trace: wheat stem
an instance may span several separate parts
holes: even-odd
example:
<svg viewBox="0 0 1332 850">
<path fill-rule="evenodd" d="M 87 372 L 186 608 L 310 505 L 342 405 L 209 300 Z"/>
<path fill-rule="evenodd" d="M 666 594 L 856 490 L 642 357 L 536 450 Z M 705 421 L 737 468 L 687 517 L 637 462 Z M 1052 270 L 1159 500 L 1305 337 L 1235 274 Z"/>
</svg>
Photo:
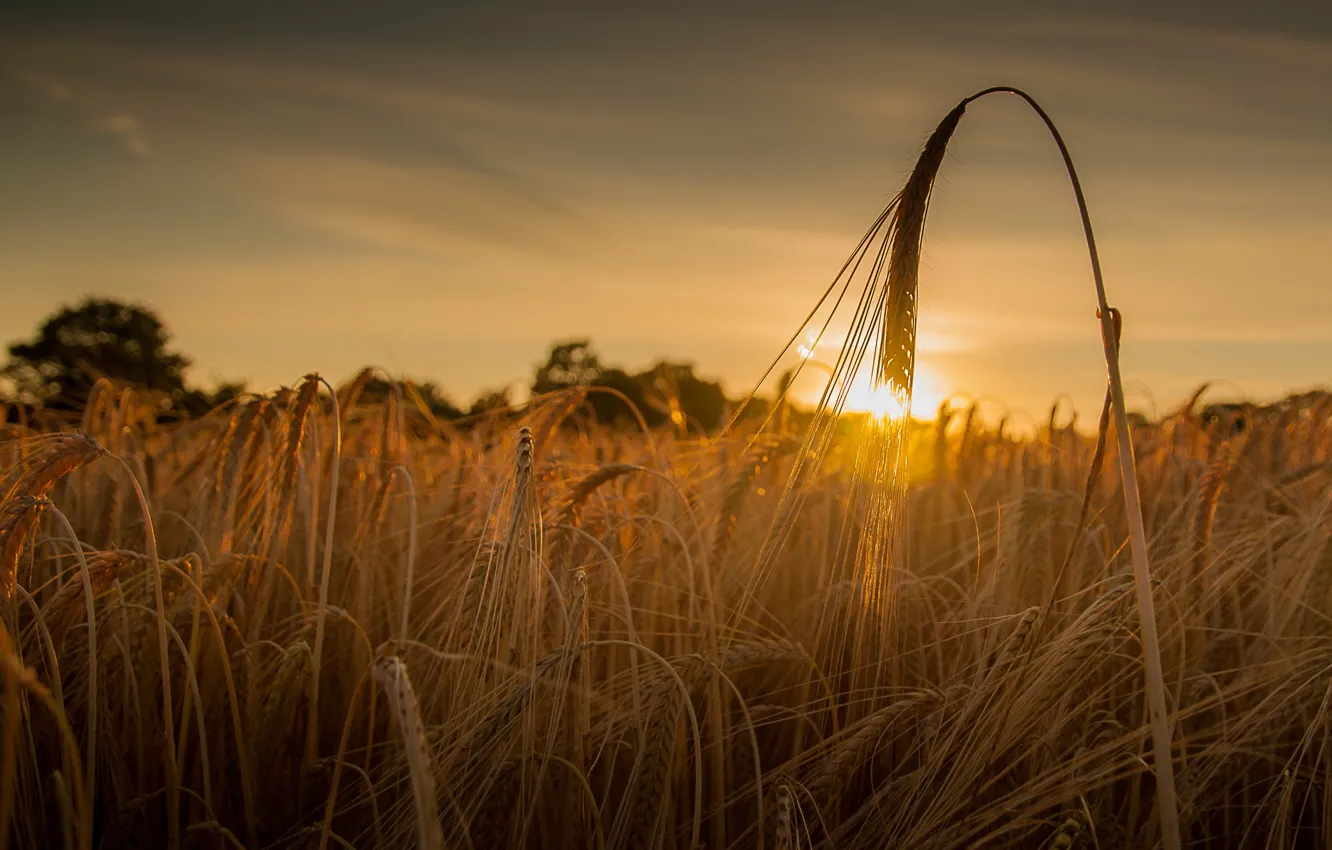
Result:
<svg viewBox="0 0 1332 850">
<path fill-rule="evenodd" d="M 1181 844 L 1171 748 L 1171 737 L 1147 546 L 1131 431 L 1128 419 L 1121 373 L 1114 312 L 1108 303 L 1092 225 L 1083 190 L 1068 148 L 1051 118 L 1031 96 L 1017 88 L 1003 86 L 986 89 L 963 100 L 960 107 L 989 94 L 1008 93 L 1022 98 L 1041 118 L 1058 147 L 1074 191 L 1089 253 L 1098 304 L 1098 314 L 1111 394 L 1121 476 L 1141 625 L 1146 669 L 1146 684 L 1152 733 L 1157 795 L 1165 850 L 1179 850 Z"/>
<path fill-rule="evenodd" d="M 342 431 L 336 391 L 323 377 L 316 378 L 329 389 L 333 411 L 334 439 L 333 440 L 323 558 L 318 591 L 319 595 L 316 615 L 311 682 L 307 717 L 306 762 L 312 764 L 318 760 L 318 705 L 320 678 L 326 622 L 328 610 L 328 596 L 334 546 L 334 535 L 339 479 Z"/>
<path fill-rule="evenodd" d="M 164 749 L 163 760 L 166 767 L 166 784 L 168 835 L 168 846 L 173 850 L 180 846 L 180 778 L 177 769 L 171 678 L 166 612 L 161 568 L 154 526 L 145 495 L 129 464 L 120 456 L 107 452 L 106 456 L 120 463 L 129 479 L 139 504 L 144 523 L 147 553 L 150 565 L 156 610 L 163 716 Z"/>
</svg>

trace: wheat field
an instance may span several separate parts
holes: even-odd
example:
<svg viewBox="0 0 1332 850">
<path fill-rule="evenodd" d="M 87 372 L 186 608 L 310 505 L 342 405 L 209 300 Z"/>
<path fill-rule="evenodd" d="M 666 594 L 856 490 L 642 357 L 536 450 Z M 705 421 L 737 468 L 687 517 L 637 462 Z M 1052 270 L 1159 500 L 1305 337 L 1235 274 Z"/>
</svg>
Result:
<svg viewBox="0 0 1332 850">
<path fill-rule="evenodd" d="M 339 422 L 315 380 L 169 428 L 138 416 L 135 393 L 101 387 L 78 433 L 17 432 L 2 444 L 7 475 L 0 531 L 10 592 L 4 611 L 3 839 L 11 846 L 490 847 L 1132 847 L 1157 840 L 1143 680 L 1119 482 L 1100 475 L 1085 530 L 1074 537 L 1095 439 L 1056 421 L 1033 438 L 1014 440 L 959 410 L 913 433 L 907 531 L 883 616 L 889 632 L 871 680 L 837 663 L 826 635 L 857 613 L 854 583 L 836 576 L 838 541 L 857 523 L 850 442 L 832 449 L 764 583 L 752 582 L 755 557 L 800 444 L 793 436 L 734 434 L 716 441 L 607 430 L 579 416 L 580 392 L 538 399 L 519 417 L 497 417 L 463 429 L 431 421 L 405 401 L 358 405 L 355 385 L 341 388 Z M 1327 613 L 1332 554 L 1326 523 L 1332 403 L 1325 399 L 1204 419 L 1192 405 L 1134 432 L 1153 560 L 1185 844 L 1202 847 L 1311 846 L 1325 839 L 1332 628 Z"/>
<path fill-rule="evenodd" d="M 1120 314 L 1108 306 L 1087 209 L 1067 148 L 1036 101 L 1005 87 L 967 98 L 935 129 L 905 187 L 870 230 L 828 292 L 863 274 L 842 355 L 812 412 L 777 397 L 764 416 L 737 416 L 719 433 L 604 425 L 589 413 L 585 387 L 537 396 L 521 407 L 444 423 L 401 381 L 375 400 L 364 396 L 374 369 L 336 388 L 314 374 L 277 393 L 244 396 L 196 420 L 165 423 L 146 394 L 102 380 L 76 422 L 22 421 L 0 439 L 0 847 L 495 848 L 1288 848 L 1332 845 L 1332 544 L 1328 529 L 1332 397 L 1317 392 L 1268 406 L 1204 404 L 1205 389 L 1159 421 L 1127 416 L 1118 370 Z M 1036 433 L 1019 435 L 967 408 L 940 407 L 932 424 L 910 420 L 920 250 L 930 189 L 968 102 L 996 91 L 1023 96 L 1052 130 L 1073 184 L 1089 246 L 1110 384 L 1098 429 L 1086 433 L 1057 405 Z M 884 405 L 851 415 L 844 399 L 865 364 Z"/>
</svg>

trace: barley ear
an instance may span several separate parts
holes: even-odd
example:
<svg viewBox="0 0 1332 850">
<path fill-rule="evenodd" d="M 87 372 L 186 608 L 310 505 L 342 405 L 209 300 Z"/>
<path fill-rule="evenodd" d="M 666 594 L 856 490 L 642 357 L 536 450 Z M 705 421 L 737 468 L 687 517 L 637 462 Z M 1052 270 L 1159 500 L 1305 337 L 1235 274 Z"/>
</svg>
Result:
<svg viewBox="0 0 1332 850">
<path fill-rule="evenodd" d="M 432 760 L 425 732 L 419 713 L 417 699 L 405 666 L 396 655 L 377 661 L 372 674 L 386 695 L 403 740 L 409 771 L 417 822 L 418 849 L 423 850 L 443 850 L 443 837 L 438 815 Z"/>
<path fill-rule="evenodd" d="M 1034 98 L 1017 88 L 1002 86 L 985 89 L 963 100 L 941 123 L 932 141 L 945 129 L 949 135 L 968 104 L 989 94 L 1006 93 L 1022 98 L 1040 117 L 1058 147 L 1078 205 L 1092 270 L 1111 397 L 1126 515 L 1130 533 L 1130 545 L 1141 625 L 1157 796 L 1164 850 L 1178 850 L 1181 846 L 1178 803 L 1174 785 L 1174 771 L 1171 756 L 1171 732 L 1165 696 L 1165 685 L 1152 589 L 1152 582 L 1130 422 L 1128 418 L 1119 359 L 1118 329 L 1122 317 L 1108 303 L 1090 216 L 1080 181 L 1070 153 L 1054 122 Z"/>
</svg>

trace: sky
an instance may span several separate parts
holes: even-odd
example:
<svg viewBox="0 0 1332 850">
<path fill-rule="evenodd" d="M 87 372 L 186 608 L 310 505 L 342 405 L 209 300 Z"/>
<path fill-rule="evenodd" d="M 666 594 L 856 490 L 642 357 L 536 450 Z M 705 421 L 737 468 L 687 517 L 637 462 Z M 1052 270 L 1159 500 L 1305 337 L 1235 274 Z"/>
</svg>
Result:
<svg viewBox="0 0 1332 850">
<path fill-rule="evenodd" d="M 6 4 L 0 22 L 0 343 L 29 337 L 44 316 L 91 293 L 149 303 L 162 315 L 200 383 L 240 379 L 268 389 L 315 370 L 337 381 L 368 365 L 440 383 L 456 401 L 531 375 L 553 341 L 587 336 L 605 361 L 640 369 L 663 357 L 687 361 L 740 395 L 765 371 L 876 215 L 902 185 L 929 130 L 965 95 L 993 84 L 1019 85 L 1041 101 L 1067 139 L 1088 197 L 1111 303 L 1124 312 L 1124 373 L 1133 407 L 1162 413 L 1209 379 L 1216 395 L 1263 400 L 1324 384 L 1332 374 L 1332 4 L 930 2 L 908 12 L 888 3 L 730 2 L 328 2 L 62 3 Z M 972 104 L 953 139 L 930 205 L 921 275 L 917 412 L 958 391 L 1038 421 L 1061 394 L 1094 421 L 1106 380 L 1090 272 L 1076 209 L 1056 150 L 1038 120 L 1013 97 Z"/>
</svg>

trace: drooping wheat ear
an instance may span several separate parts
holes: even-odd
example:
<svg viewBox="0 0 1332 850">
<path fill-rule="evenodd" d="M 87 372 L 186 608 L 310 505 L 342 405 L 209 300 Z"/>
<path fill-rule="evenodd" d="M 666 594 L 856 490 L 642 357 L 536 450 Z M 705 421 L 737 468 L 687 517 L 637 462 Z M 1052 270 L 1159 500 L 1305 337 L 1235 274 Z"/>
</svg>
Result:
<svg viewBox="0 0 1332 850">
<path fill-rule="evenodd" d="M 28 535 L 36 526 L 50 490 L 60 478 L 100 457 L 104 451 L 90 436 L 79 434 L 62 434 L 48 440 L 41 451 L 27 461 L 27 467 L 10 488 L 0 505 L 0 594 L 6 600 L 12 600 L 17 580 L 18 561 Z"/>
<path fill-rule="evenodd" d="M 624 463 L 612 463 L 600 467 L 582 478 L 572 487 L 564 498 L 564 502 L 555 525 L 575 527 L 579 526 L 583 507 L 591 496 L 602 486 L 621 477 L 644 470 L 640 466 Z M 573 553 L 573 535 L 569 532 L 560 535 L 561 546 L 554 562 L 554 566 L 566 569 L 572 566 L 569 561 Z"/>
<path fill-rule="evenodd" d="M 367 366 L 355 375 L 352 380 L 338 388 L 337 395 L 340 409 L 349 415 L 356 407 L 365 389 L 374 377 L 377 370 L 375 366 Z"/>
<path fill-rule="evenodd" d="M 265 694 L 254 739 L 256 758 L 268 760 L 277 753 L 283 740 L 291 730 L 294 719 L 292 713 L 305 689 L 310 670 L 312 658 L 309 645 L 301 640 L 286 648 L 276 662 L 275 668 L 265 687 Z"/>
<path fill-rule="evenodd" d="M 909 399 L 913 384 L 916 335 L 918 279 L 921 247 L 927 208 L 933 184 L 943 160 L 947 145 L 965 110 L 965 100 L 943 119 L 927 141 L 907 182 L 901 192 L 893 217 L 891 246 L 886 285 L 887 291 L 877 358 L 875 365 L 875 378 L 879 385 L 885 385 Z"/>
<path fill-rule="evenodd" d="M 96 379 L 89 391 L 80 422 L 80 430 L 85 433 L 92 434 L 98 429 L 98 425 L 105 416 L 109 405 L 106 397 L 115 392 L 115 384 L 109 379 L 104 376 Z"/>
<path fill-rule="evenodd" d="M 787 662 L 809 662 L 809 653 L 799 644 L 785 638 L 736 642 L 724 647 L 716 661 L 711 662 L 698 655 L 692 655 L 678 660 L 666 670 L 646 679 L 644 686 L 646 692 L 640 712 L 627 706 L 603 719 L 592 737 L 601 738 L 613 730 L 646 716 L 650 718 L 649 728 L 643 738 L 648 742 L 676 728 L 684 706 L 684 693 L 695 697 L 707 680 L 709 672 L 715 669 L 727 674 Z M 653 795 L 645 793 L 645 798 L 651 800 Z M 654 759 L 663 753 L 652 753 Z"/>
<path fill-rule="evenodd" d="M 496 551 L 497 546 L 483 547 L 476 555 L 464 579 L 464 587 L 455 606 L 455 613 L 447 627 L 447 643 L 458 648 L 467 648 L 471 646 L 477 627 L 482 621 L 482 605 L 487 595 L 487 579 L 492 565 L 503 555 Z M 435 616 L 440 616 L 440 612 L 436 611 Z"/>
<path fill-rule="evenodd" d="M 373 676 L 384 692 L 403 739 L 416 813 L 418 848 L 422 850 L 443 850 L 443 837 L 438 815 L 432 759 L 413 688 L 405 666 L 396 655 L 377 661 L 373 670 Z"/>
<path fill-rule="evenodd" d="M 724 672 L 733 672 L 788 661 L 809 659 L 808 652 L 798 643 L 790 639 L 775 638 L 735 642 L 722 649 L 719 667 Z"/>
<path fill-rule="evenodd" d="M 117 579 L 128 577 L 146 565 L 146 558 L 136 553 L 117 550 L 87 552 L 85 556 L 94 596 L 98 596 L 109 590 Z M 85 591 L 81 582 L 71 581 L 64 585 L 41 606 L 41 616 L 56 646 L 62 645 L 67 632 L 73 625 L 85 601 Z"/>
<path fill-rule="evenodd" d="M 576 524 L 584 505 L 594 492 L 605 484 L 625 475 L 643 470 L 640 466 L 624 463 L 612 463 L 601 467 L 581 479 L 570 489 L 560 516 L 561 524 Z"/>
<path fill-rule="evenodd" d="M 526 678 L 512 690 L 508 696 L 480 722 L 472 736 L 468 764 L 469 771 L 484 766 L 484 762 L 504 743 L 503 736 L 522 713 L 527 709 L 538 686 L 566 660 L 566 650 L 562 648 L 548 654 L 535 662 L 530 677 Z"/>
<path fill-rule="evenodd" d="M 255 468 L 255 459 L 265 438 L 264 420 L 272 403 L 264 397 L 244 403 L 238 415 L 239 419 L 233 439 L 235 447 L 229 458 L 222 458 L 218 462 L 227 461 L 226 475 L 218 478 L 218 485 L 221 498 L 220 507 L 221 525 L 219 541 L 214 551 L 225 552 L 232 548 L 237 525 L 236 520 L 238 511 L 242 509 L 242 495 L 248 492 L 252 498 L 256 486 L 265 480 L 265 475 L 244 476 L 242 470 Z"/>
<path fill-rule="evenodd" d="M 692 723 L 696 722 L 691 696 L 697 693 L 713 666 L 700 656 L 691 656 L 672 666 L 653 683 L 644 701 L 647 720 L 643 738 L 645 746 L 628 811 L 632 812 L 625 847 L 653 847 L 659 836 L 660 821 L 673 788 L 681 719 L 688 715 Z M 733 643 L 724 649 L 715 667 L 724 672 L 733 672 L 783 660 L 808 657 L 803 648 L 791 641 L 775 639 Z"/>
<path fill-rule="evenodd" d="M 919 692 L 880 709 L 850 728 L 833 753 L 823 764 L 808 786 L 810 795 L 829 817 L 836 809 L 848 784 L 856 771 L 888 729 L 901 719 L 918 710 L 939 704 L 939 694 L 932 692 Z"/>
<path fill-rule="evenodd" d="M 220 501 L 227 492 L 228 471 L 234 464 L 233 449 L 237 444 L 244 445 L 245 436 L 241 431 L 241 423 L 246 420 L 248 412 L 252 406 L 241 404 L 234 408 L 228 415 L 222 433 L 218 438 L 214 455 L 212 459 L 214 468 L 211 485 L 215 498 Z"/>
<path fill-rule="evenodd" d="M 307 420 L 317 395 L 320 380 L 317 375 L 309 374 L 302 379 L 290 416 L 283 454 L 280 492 L 289 494 L 294 485 L 300 464 L 300 454 L 306 431 Z"/>
<path fill-rule="evenodd" d="M 389 383 L 389 391 L 383 402 L 381 410 L 382 422 L 378 455 L 381 468 L 395 466 L 400 463 L 404 444 L 404 422 L 401 382 L 392 379 Z"/>
<path fill-rule="evenodd" d="M 1194 526 L 1194 533 L 1196 550 L 1195 561 L 1195 575 L 1200 575 L 1207 569 L 1212 540 L 1212 535 L 1218 504 L 1228 476 L 1233 465 L 1233 447 L 1229 441 L 1220 446 L 1209 464 L 1200 484 Z"/>
<path fill-rule="evenodd" d="M 317 396 L 320 379 L 316 374 L 308 374 L 302 379 L 289 415 L 281 456 L 278 462 L 278 486 L 275 492 L 269 492 L 268 498 L 279 498 L 283 500 L 266 520 L 275 524 L 271 556 L 276 559 L 290 533 L 296 502 L 294 490 L 301 463 L 302 449 L 305 441 L 306 425 Z M 263 574 L 249 629 L 247 642 L 253 642 L 259 638 L 260 624 L 267 621 L 267 614 L 277 578 L 274 571 L 270 570 Z M 289 399 L 293 393 L 286 389 L 275 395 L 275 401 Z M 276 405 L 272 405 L 265 413 L 270 413 L 277 419 Z M 330 488 L 332 494 L 338 490 L 335 486 Z"/>
<path fill-rule="evenodd" d="M 776 850 L 795 850 L 796 846 L 793 812 L 793 800 L 789 784 L 782 782 L 776 789 Z"/>
<path fill-rule="evenodd" d="M 1084 828 L 1083 816 L 1076 810 L 1070 810 L 1046 846 L 1050 850 L 1070 850 L 1080 844 Z"/>
<path fill-rule="evenodd" d="M 1108 304 L 1088 208 L 1071 155 L 1052 119 L 1031 96 L 1016 88 L 1006 86 L 989 88 L 964 99 L 941 121 L 924 148 L 894 210 L 892 254 L 888 264 L 888 294 L 883 316 L 876 375 L 880 383 L 910 392 L 913 366 L 917 276 L 921 237 L 930 190 L 948 142 L 968 104 L 996 92 L 1021 97 L 1041 118 L 1061 154 L 1079 209 L 1093 275 L 1112 402 L 1120 468 L 1141 623 L 1158 804 L 1165 850 L 1180 850 L 1180 839 L 1168 716 L 1151 577 L 1133 445 L 1120 370 L 1116 315 Z"/>
<path fill-rule="evenodd" d="M 541 417 L 533 423 L 534 438 L 538 447 L 550 446 L 563 423 L 587 400 L 587 388 L 579 386 L 555 392 L 546 398 L 540 406 Z"/>
<path fill-rule="evenodd" d="M 1002 647 L 988 677 L 993 681 L 997 681 L 1009 672 L 1027 650 L 1029 641 L 1041 612 L 1041 606 L 1031 606 L 1023 612 L 1009 637 Z"/>
</svg>

